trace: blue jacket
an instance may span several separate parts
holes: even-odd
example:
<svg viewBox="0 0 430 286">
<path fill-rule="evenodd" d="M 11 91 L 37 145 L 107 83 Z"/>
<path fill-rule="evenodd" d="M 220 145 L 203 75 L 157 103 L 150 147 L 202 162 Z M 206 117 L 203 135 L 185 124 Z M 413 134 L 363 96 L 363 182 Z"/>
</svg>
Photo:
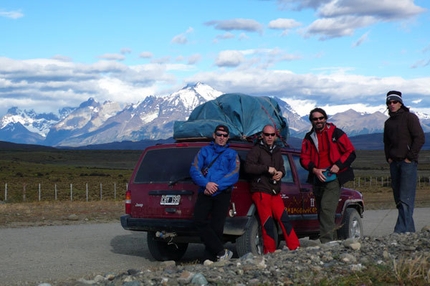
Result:
<svg viewBox="0 0 430 286">
<path fill-rule="evenodd" d="M 199 193 L 203 193 L 208 182 L 213 182 L 218 184 L 218 191 L 213 194 L 212 197 L 227 189 L 230 190 L 231 187 L 238 181 L 239 177 L 240 162 L 239 157 L 236 151 L 228 147 L 230 145 L 221 146 L 212 142 L 209 145 L 202 147 L 195 157 L 191 165 L 190 171 L 190 175 L 194 182 L 199 186 Z M 206 177 L 202 173 L 202 169 L 210 164 L 222 151 L 222 154 L 217 158 L 209 169 Z"/>
</svg>

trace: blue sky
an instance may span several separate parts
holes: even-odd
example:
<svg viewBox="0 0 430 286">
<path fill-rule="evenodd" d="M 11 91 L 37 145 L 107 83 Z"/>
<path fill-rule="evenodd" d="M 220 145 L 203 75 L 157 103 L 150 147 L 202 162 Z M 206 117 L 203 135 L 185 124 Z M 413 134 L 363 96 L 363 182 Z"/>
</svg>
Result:
<svg viewBox="0 0 430 286">
<path fill-rule="evenodd" d="M 383 111 L 387 90 L 402 90 L 405 104 L 418 112 L 430 113 L 430 4 L 428 0 L 320 0 L 233 0 L 200 1 L 196 0 L 134 1 L 86 1 L 82 0 L 68 1 L 12 1 L 0 0 L 0 26 L 2 38 L 0 42 L 0 117 L 12 106 L 39 112 L 57 112 L 60 107 L 74 107 L 91 97 L 102 103 L 107 100 L 128 103 L 137 103 L 149 95 L 164 96 L 180 89 L 189 83 L 203 82 L 222 92 L 238 92 L 253 95 L 272 95 L 285 99 L 300 115 L 305 115 L 315 106 L 324 107 L 331 114 L 352 108 L 370 112 Z"/>
</svg>

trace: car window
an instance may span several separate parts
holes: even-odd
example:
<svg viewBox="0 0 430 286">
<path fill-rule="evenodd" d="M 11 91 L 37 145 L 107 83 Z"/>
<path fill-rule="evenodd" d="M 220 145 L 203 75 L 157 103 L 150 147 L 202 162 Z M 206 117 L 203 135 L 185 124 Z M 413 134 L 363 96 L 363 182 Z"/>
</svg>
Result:
<svg viewBox="0 0 430 286">
<path fill-rule="evenodd" d="M 175 181 L 180 179 L 184 179 L 190 176 L 189 171 L 193 160 L 200 148 L 196 147 L 197 148 L 168 148 L 148 150 L 143 159 L 140 165 L 134 180 L 135 183 L 139 183 Z"/>
<path fill-rule="evenodd" d="M 293 158 L 299 178 L 301 184 L 306 184 L 307 182 L 308 175 L 308 171 L 301 166 L 300 161 L 300 156 L 298 155 L 293 155 Z"/>
<path fill-rule="evenodd" d="M 287 155 L 283 155 L 284 166 L 285 170 L 285 175 L 282 179 L 282 182 L 291 183 L 295 182 L 293 177 L 290 163 L 289 159 Z"/>
<path fill-rule="evenodd" d="M 179 180 L 187 180 L 190 176 L 189 171 L 195 156 L 202 147 L 194 147 L 192 148 L 167 148 L 148 150 L 140 165 L 135 177 L 134 182 L 137 183 L 162 182 L 169 182 Z M 246 175 L 243 168 L 248 150 L 237 150 L 240 160 L 241 165 L 240 172 L 240 180 L 248 180 L 248 175 Z"/>
<path fill-rule="evenodd" d="M 246 173 L 245 174 L 244 167 L 245 163 L 247 154 L 249 151 L 250 150 L 246 150 L 240 149 L 242 150 L 236 150 L 238 154 L 240 161 L 240 167 L 239 180 L 243 180 L 247 181 L 250 179 L 250 175 Z"/>
</svg>

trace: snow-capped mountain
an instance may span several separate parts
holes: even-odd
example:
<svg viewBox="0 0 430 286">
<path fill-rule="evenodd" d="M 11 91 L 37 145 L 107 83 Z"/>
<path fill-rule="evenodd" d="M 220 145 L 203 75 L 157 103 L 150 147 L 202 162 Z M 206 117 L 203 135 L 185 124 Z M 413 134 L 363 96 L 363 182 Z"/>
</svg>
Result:
<svg viewBox="0 0 430 286">
<path fill-rule="evenodd" d="M 188 85 L 176 92 L 164 97 L 156 96 L 147 96 L 141 102 L 125 105 L 109 101 L 100 103 L 91 98 L 75 108 L 67 107 L 59 111 L 60 117 L 53 114 L 37 114 L 33 110 L 23 111 L 16 107 L 10 108 L 7 114 L 1 118 L 0 140 L 26 144 L 37 144 L 51 146 L 67 146 L 74 147 L 125 141 L 138 141 L 146 139 L 154 140 L 171 138 L 173 134 L 173 126 L 175 121 L 185 121 L 196 107 L 223 94 L 208 85 L 201 83 Z M 341 128 L 350 136 L 378 133 L 382 133 L 384 123 L 388 115 L 381 112 L 369 113 L 360 113 L 352 109 L 341 113 L 330 115 L 329 121 Z M 302 117 L 295 111 L 293 106 L 278 98 L 274 97 L 281 109 L 283 116 L 288 119 L 291 137 L 302 138 L 309 129 L 311 125 L 306 116 Z M 425 114 L 417 114 L 420 118 L 425 133 L 430 131 L 430 117 Z"/>
<path fill-rule="evenodd" d="M 123 108 L 117 104 L 110 102 L 106 102 L 102 104 L 95 102 L 94 99 L 90 99 L 75 110 L 66 118 L 53 125 L 45 141 L 45 145 L 56 146 L 82 146 L 96 144 L 100 144 L 126 140 L 137 141 L 145 139 L 150 139 L 154 140 L 172 137 L 173 125 L 174 121 L 179 120 L 186 120 L 194 108 L 203 103 L 214 99 L 222 94 L 209 86 L 201 83 L 193 85 L 188 85 L 182 89 L 165 97 L 148 96 L 142 102 L 135 104 L 131 104 Z"/>
</svg>

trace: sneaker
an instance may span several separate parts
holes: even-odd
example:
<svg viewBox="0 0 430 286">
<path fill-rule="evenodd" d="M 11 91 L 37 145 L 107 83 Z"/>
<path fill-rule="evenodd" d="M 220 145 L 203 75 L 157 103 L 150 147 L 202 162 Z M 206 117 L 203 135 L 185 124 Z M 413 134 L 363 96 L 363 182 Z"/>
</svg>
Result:
<svg viewBox="0 0 430 286">
<path fill-rule="evenodd" d="M 227 261 L 231 259 L 233 255 L 233 252 L 227 249 L 225 249 L 224 252 L 224 254 L 220 256 L 217 256 L 217 260 L 218 262 L 223 261 Z"/>
</svg>

